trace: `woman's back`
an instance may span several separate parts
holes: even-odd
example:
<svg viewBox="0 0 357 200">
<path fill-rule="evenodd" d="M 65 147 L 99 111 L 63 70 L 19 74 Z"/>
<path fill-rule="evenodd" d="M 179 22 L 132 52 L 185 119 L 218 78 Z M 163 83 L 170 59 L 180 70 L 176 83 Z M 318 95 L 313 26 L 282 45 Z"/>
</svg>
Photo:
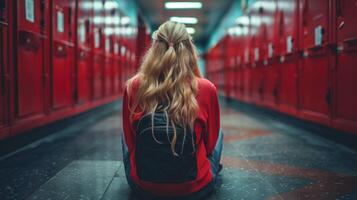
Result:
<svg viewBox="0 0 357 200">
<path fill-rule="evenodd" d="M 193 132 L 195 140 L 194 149 L 196 147 L 193 166 L 198 171 L 194 172 L 187 171 L 187 174 L 181 174 L 185 171 L 177 171 L 176 175 L 184 175 L 181 177 L 176 177 L 178 180 L 167 180 L 171 177 L 159 177 L 165 175 L 165 169 L 175 174 L 175 169 L 168 169 L 163 168 L 157 169 L 158 164 L 154 163 L 159 161 L 157 154 L 153 155 L 155 151 L 149 151 L 143 146 L 148 145 L 147 148 L 166 149 L 164 155 L 170 155 L 173 161 L 175 157 L 168 146 L 167 139 L 165 142 L 164 138 L 157 138 L 158 142 L 152 137 L 151 132 L 150 122 L 146 121 L 144 126 L 149 125 L 150 129 L 145 132 L 145 128 L 141 128 L 140 120 L 148 120 L 144 116 L 150 116 L 138 109 L 133 117 L 133 121 L 130 124 L 130 113 L 129 108 L 133 103 L 132 98 L 134 100 L 140 81 L 135 79 L 128 95 L 126 90 L 124 95 L 123 110 L 123 126 L 126 142 L 129 152 L 132 152 L 130 159 L 131 168 L 130 175 L 134 181 L 141 187 L 149 190 L 155 194 L 160 195 L 185 195 L 199 190 L 212 180 L 212 175 L 210 171 L 210 164 L 206 156 L 212 153 L 216 143 L 220 126 L 220 122 L 219 118 L 220 114 L 216 89 L 208 80 L 202 78 L 198 78 L 198 89 L 196 98 L 199 105 L 199 109 L 197 114 L 197 118 Z M 192 159 L 181 165 L 177 163 L 167 163 L 171 160 L 162 160 L 162 166 L 173 164 L 179 169 L 192 167 L 192 166 L 183 166 L 188 163 L 192 164 Z M 161 131 L 161 137 L 163 137 L 167 127 L 165 125 Z M 148 143 L 142 144 L 143 140 Z M 147 137 L 144 140 L 140 137 Z M 190 173 L 195 175 L 193 178 Z M 158 148 L 162 145 L 163 148 Z M 178 140 L 182 138 L 181 135 Z M 156 177 L 149 177 L 147 175 Z M 140 147 L 138 152 L 138 146 Z M 158 180 L 160 178 L 163 180 Z"/>
<path fill-rule="evenodd" d="M 216 89 L 212 83 L 205 79 L 201 78 L 198 69 L 196 52 L 190 37 L 185 29 L 184 25 L 172 22 L 165 22 L 154 34 L 154 41 L 143 61 L 138 74 L 128 81 L 124 94 L 123 109 L 124 149 L 124 163 L 128 181 L 132 188 L 148 194 L 159 196 L 177 196 L 190 195 L 199 191 L 211 184 L 217 170 L 212 170 L 212 164 L 210 157 L 214 152 L 217 142 L 220 124 L 219 119 L 219 107 Z"/>
</svg>

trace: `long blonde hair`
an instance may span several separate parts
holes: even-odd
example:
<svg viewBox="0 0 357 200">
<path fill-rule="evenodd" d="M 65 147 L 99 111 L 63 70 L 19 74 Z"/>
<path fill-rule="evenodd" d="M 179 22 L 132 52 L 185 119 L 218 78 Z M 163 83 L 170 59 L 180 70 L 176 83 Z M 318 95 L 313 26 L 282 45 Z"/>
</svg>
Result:
<svg viewBox="0 0 357 200">
<path fill-rule="evenodd" d="M 130 110 L 132 116 L 138 105 L 143 113 L 154 113 L 159 106 L 164 106 L 164 110 L 169 117 L 170 122 L 173 126 L 178 125 L 190 128 L 192 131 L 194 127 L 194 122 L 197 116 L 198 104 L 196 99 L 197 87 L 197 81 L 195 77 L 201 77 L 198 69 L 198 65 L 196 49 L 192 42 L 191 37 L 188 33 L 184 24 L 168 21 L 160 26 L 153 34 L 153 41 L 151 46 L 144 57 L 143 61 L 137 74 L 131 79 L 127 83 L 129 90 L 134 79 L 138 79 L 140 84 L 136 93 L 133 106 Z M 171 144 L 171 150 L 176 156 L 175 147 L 177 137 L 175 127 L 174 134 Z"/>
</svg>

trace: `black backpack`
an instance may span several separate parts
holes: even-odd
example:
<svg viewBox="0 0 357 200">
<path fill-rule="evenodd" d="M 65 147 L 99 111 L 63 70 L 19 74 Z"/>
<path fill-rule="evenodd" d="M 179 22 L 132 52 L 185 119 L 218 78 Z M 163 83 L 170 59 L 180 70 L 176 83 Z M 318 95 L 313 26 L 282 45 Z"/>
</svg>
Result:
<svg viewBox="0 0 357 200">
<path fill-rule="evenodd" d="M 196 136 L 190 129 L 175 125 L 175 127 L 171 124 L 166 111 L 157 111 L 154 113 L 150 113 L 142 116 L 136 124 L 136 145 L 135 156 L 138 176 L 142 180 L 157 183 L 180 183 L 195 180 L 197 175 L 196 146 Z M 174 129 L 176 129 L 177 138 L 175 148 L 176 155 L 175 156 L 171 149 L 171 142 L 174 135 Z"/>
</svg>

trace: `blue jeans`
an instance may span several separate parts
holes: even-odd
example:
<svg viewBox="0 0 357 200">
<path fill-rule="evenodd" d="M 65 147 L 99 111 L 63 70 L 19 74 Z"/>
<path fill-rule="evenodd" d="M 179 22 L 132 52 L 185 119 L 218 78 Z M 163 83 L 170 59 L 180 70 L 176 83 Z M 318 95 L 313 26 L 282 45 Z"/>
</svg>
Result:
<svg viewBox="0 0 357 200">
<path fill-rule="evenodd" d="M 175 198 L 171 197 L 167 199 L 173 200 L 178 199 L 193 200 L 197 200 L 202 199 L 210 194 L 213 190 L 216 184 L 219 171 L 219 167 L 223 145 L 223 133 L 221 129 L 220 129 L 218 138 L 216 143 L 215 148 L 212 153 L 212 155 L 208 156 L 211 165 L 211 169 L 213 176 L 213 181 L 199 191 L 189 195 L 181 197 Z M 124 136 L 123 134 L 122 141 L 123 163 L 124 165 L 125 173 L 128 184 L 133 191 L 139 196 L 145 199 L 164 199 L 166 198 L 161 198 L 154 195 L 149 192 L 142 189 L 137 185 L 133 182 L 130 176 L 130 158 L 127 145 L 124 140 Z"/>
</svg>

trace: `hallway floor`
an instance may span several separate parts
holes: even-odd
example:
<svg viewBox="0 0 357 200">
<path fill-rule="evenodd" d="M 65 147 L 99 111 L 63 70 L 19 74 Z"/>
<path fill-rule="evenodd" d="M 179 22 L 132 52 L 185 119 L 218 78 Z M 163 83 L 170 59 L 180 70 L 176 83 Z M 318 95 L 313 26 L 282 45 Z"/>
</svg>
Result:
<svg viewBox="0 0 357 200">
<path fill-rule="evenodd" d="M 221 124 L 225 134 L 223 156 L 223 163 L 224 167 L 215 191 L 208 200 L 215 200 L 222 199 L 227 200 L 250 199 L 254 200 L 267 199 L 312 199 L 316 200 L 339 199 L 357 199 L 357 152 L 344 146 L 311 133 L 274 120 L 263 116 L 253 116 L 224 106 L 222 110 Z M 120 113 L 116 113 L 79 131 L 75 126 L 60 131 L 29 145 L 10 155 L 0 158 L 0 200 L 17 199 L 30 199 L 34 200 L 51 199 L 63 200 L 67 199 L 113 200 L 133 200 L 137 199 L 130 190 L 126 182 L 123 170 L 120 141 L 121 133 L 121 124 Z"/>
</svg>

